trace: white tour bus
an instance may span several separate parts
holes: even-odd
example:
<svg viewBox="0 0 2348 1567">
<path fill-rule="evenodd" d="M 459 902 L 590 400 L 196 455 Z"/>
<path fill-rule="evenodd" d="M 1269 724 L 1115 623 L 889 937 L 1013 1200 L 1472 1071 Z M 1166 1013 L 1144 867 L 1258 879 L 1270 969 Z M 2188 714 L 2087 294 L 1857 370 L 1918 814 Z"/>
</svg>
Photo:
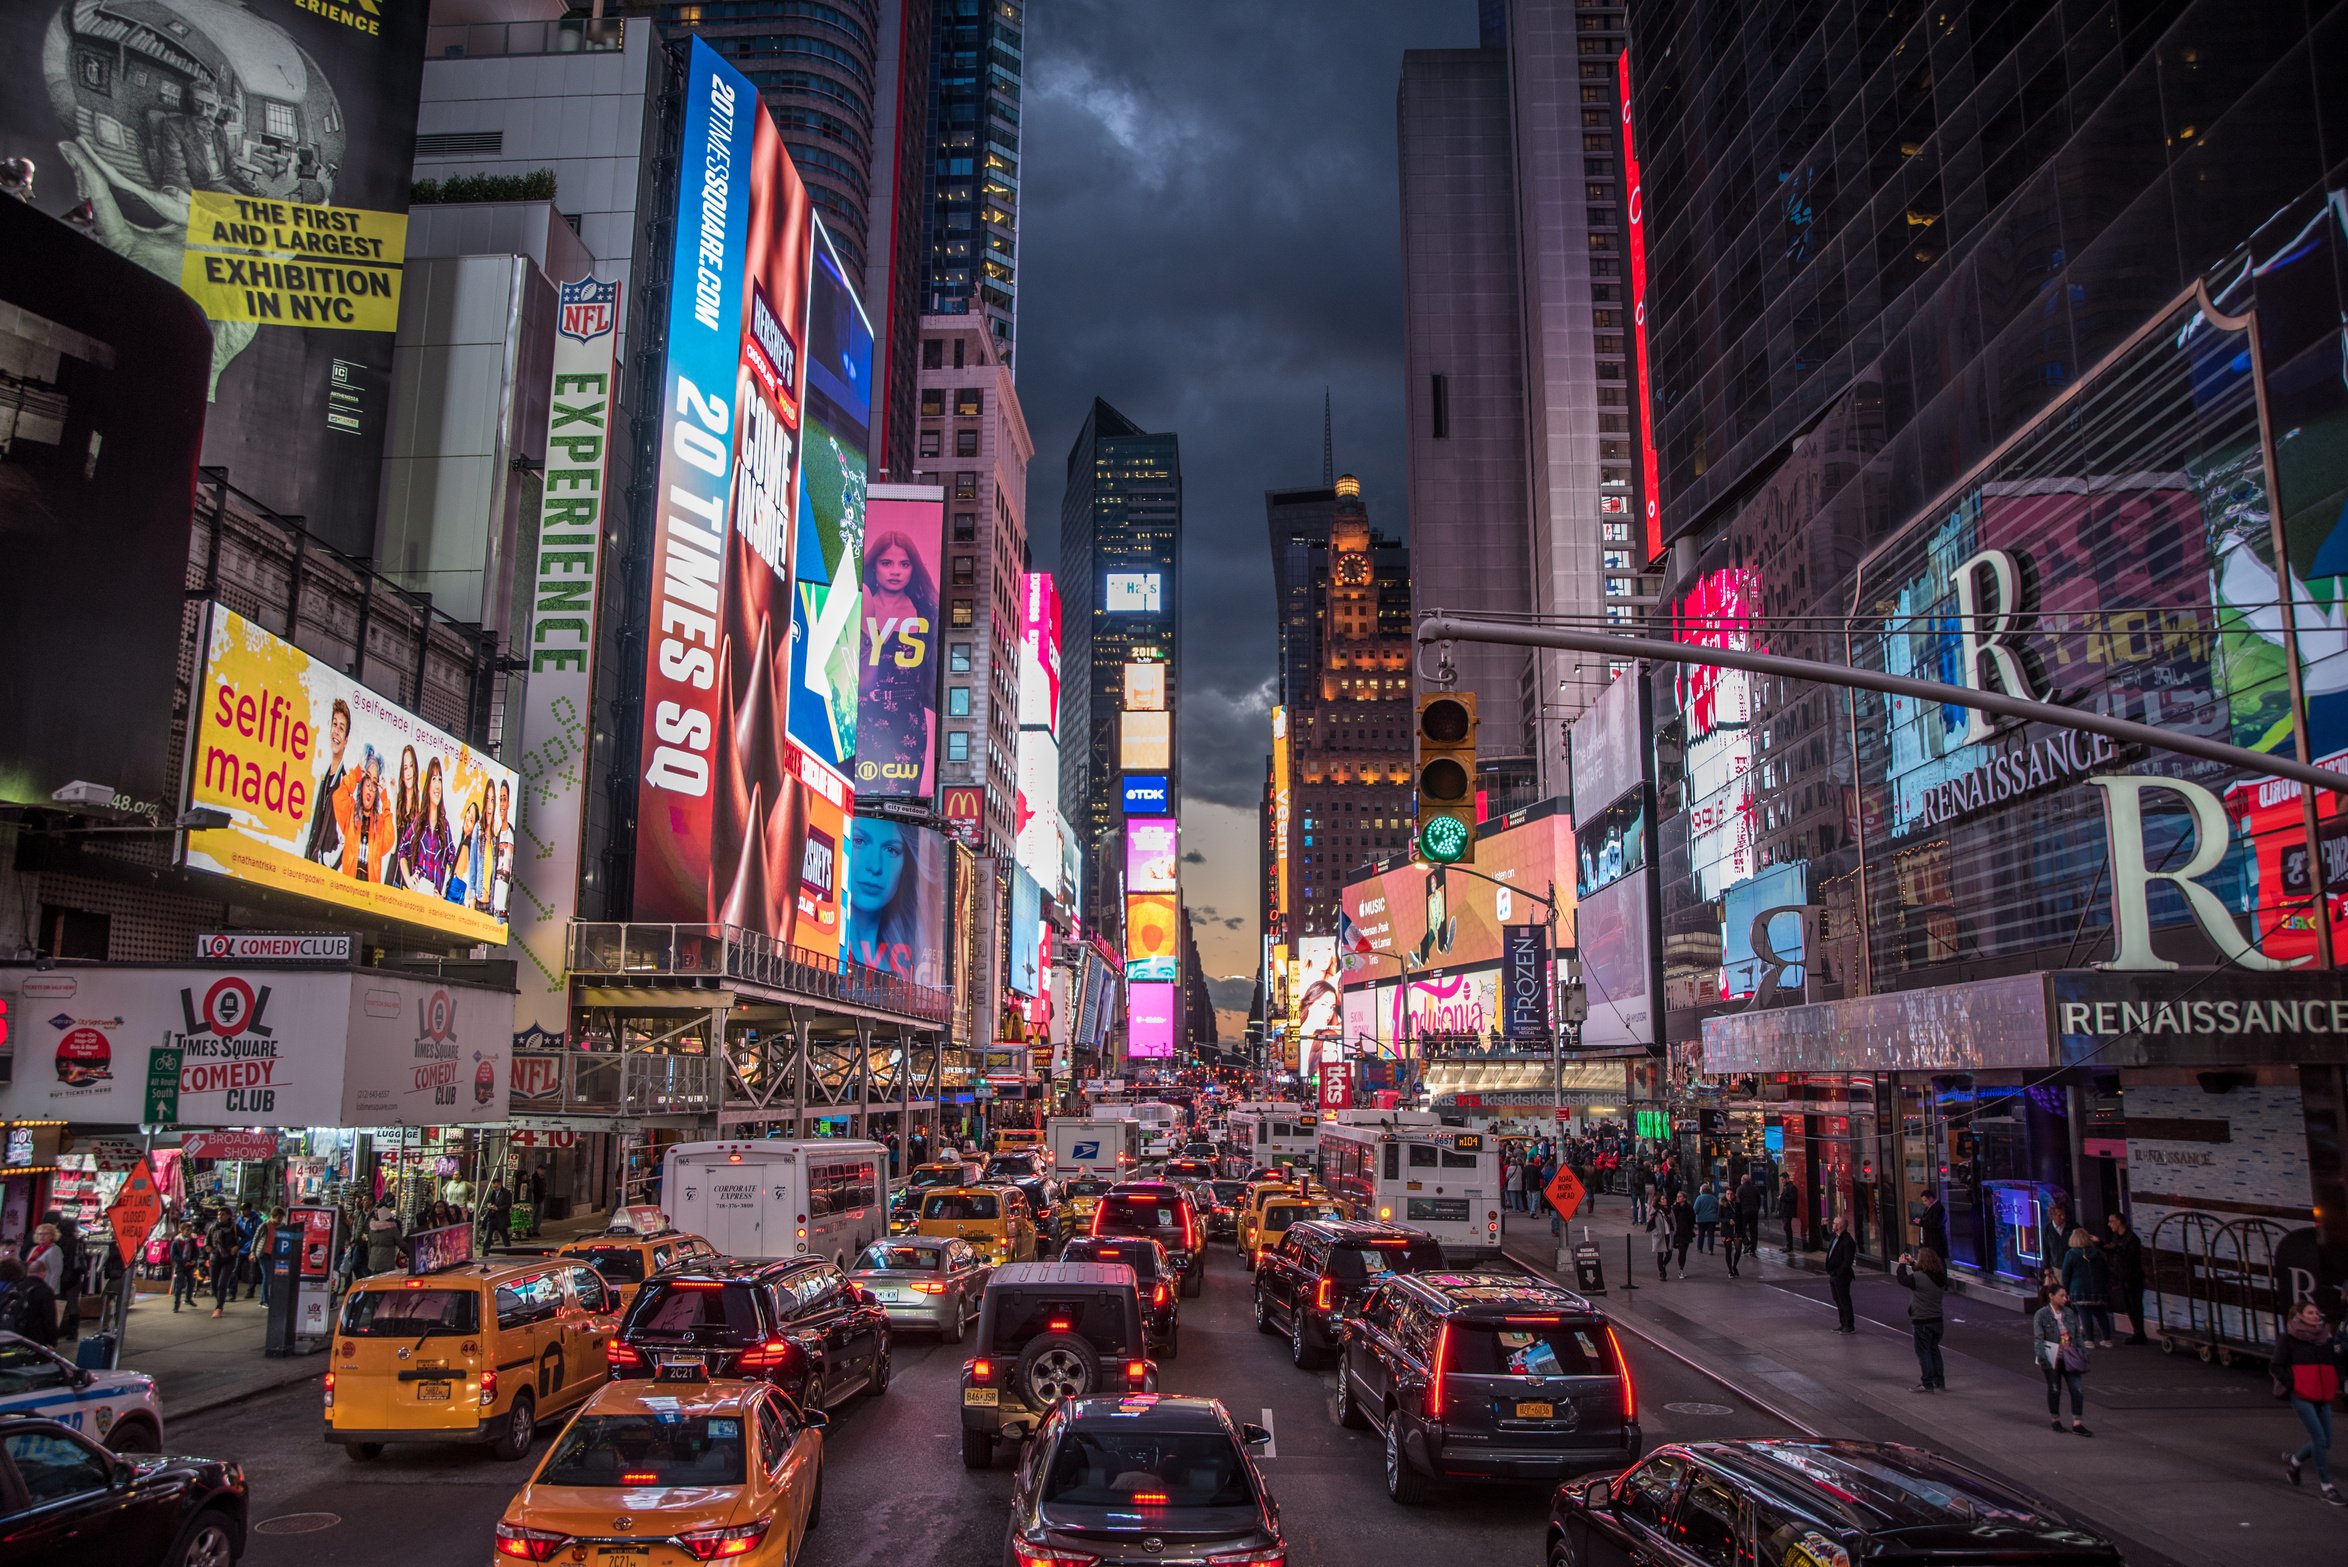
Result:
<svg viewBox="0 0 2348 1567">
<path fill-rule="evenodd" d="M 1227 1115 L 1230 1173 L 1237 1178 L 1259 1167 L 1311 1166 L 1315 1156 L 1317 1115 L 1297 1103 L 1280 1101 L 1244 1101 L 1233 1105 Z"/>
<path fill-rule="evenodd" d="M 706 1237 L 722 1256 L 774 1260 L 813 1252 L 844 1266 L 871 1242 L 888 1236 L 887 1150 L 877 1142 L 834 1139 L 747 1139 L 676 1144 L 665 1150 L 661 1209 L 675 1228 Z"/>
<path fill-rule="evenodd" d="M 1501 1194 L 1498 1141 L 1483 1133 L 1442 1126 L 1431 1112 L 1358 1109 L 1335 1112 L 1318 1126 L 1318 1177 L 1350 1218 L 1401 1224 L 1425 1231 L 1437 1240 L 1448 1263 L 1492 1260 L 1500 1255 Z"/>
</svg>

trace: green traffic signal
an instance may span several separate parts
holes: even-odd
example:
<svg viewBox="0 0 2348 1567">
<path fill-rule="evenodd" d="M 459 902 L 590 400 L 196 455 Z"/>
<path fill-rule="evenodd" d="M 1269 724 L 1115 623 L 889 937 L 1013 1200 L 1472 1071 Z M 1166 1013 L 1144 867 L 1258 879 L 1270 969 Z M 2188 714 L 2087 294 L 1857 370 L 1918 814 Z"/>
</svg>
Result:
<svg viewBox="0 0 2348 1567">
<path fill-rule="evenodd" d="M 1431 816 L 1421 826 L 1418 842 L 1421 853 L 1428 860 L 1442 864 L 1459 863 L 1470 846 L 1470 830 L 1465 824 L 1451 816 Z"/>
</svg>

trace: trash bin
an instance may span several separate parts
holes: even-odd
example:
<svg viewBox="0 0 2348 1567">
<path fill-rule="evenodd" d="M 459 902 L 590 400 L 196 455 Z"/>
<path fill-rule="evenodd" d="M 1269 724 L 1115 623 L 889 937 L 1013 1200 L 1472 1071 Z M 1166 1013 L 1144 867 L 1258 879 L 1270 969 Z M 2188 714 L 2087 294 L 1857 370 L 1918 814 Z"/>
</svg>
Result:
<svg viewBox="0 0 2348 1567">
<path fill-rule="evenodd" d="M 1573 1248 L 1572 1260 L 1577 1290 L 1584 1295 L 1601 1295 L 1607 1292 L 1600 1249 L 1596 1243 L 1586 1240 Z"/>
<path fill-rule="evenodd" d="M 85 1335 L 80 1339 L 75 1357 L 75 1364 L 80 1370 L 105 1371 L 113 1368 L 117 1335 L 109 1330 Z"/>
</svg>

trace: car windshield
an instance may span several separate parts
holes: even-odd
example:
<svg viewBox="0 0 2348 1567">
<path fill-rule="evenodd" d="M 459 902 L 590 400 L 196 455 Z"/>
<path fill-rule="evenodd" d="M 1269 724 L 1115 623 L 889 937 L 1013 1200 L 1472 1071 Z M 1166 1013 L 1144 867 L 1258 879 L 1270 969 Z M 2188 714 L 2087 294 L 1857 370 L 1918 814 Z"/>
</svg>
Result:
<svg viewBox="0 0 2348 1567">
<path fill-rule="evenodd" d="M 909 1178 L 909 1184 L 918 1190 L 959 1184 L 965 1176 L 961 1166 L 949 1167 L 918 1167 Z"/>
<path fill-rule="evenodd" d="M 1147 1285 L 1158 1277 L 1158 1250 L 1153 1244 L 1136 1242 L 1122 1244 L 1096 1241 L 1078 1241 L 1071 1244 L 1065 1260 L 1123 1265 L 1132 1268 L 1140 1282 Z"/>
<path fill-rule="evenodd" d="M 1308 1211 L 1304 1206 L 1295 1204 L 1271 1204 L 1264 1207 L 1261 1223 L 1266 1230 L 1283 1231 L 1307 1215 Z"/>
<path fill-rule="evenodd" d="M 1443 1265 L 1440 1248 L 1430 1241 L 1398 1241 L 1343 1245 L 1333 1250 L 1330 1257 L 1330 1275 L 1341 1281 L 1352 1282 L 1399 1273 L 1412 1273 L 1439 1270 Z"/>
<path fill-rule="evenodd" d="M 479 1294 L 471 1289 L 428 1288 L 353 1291 L 345 1300 L 339 1332 L 348 1337 L 419 1338 L 427 1335 L 476 1333 L 480 1327 Z"/>
<path fill-rule="evenodd" d="M 1032 1156 L 1024 1155 L 1008 1156 L 998 1156 L 989 1160 L 983 1171 L 984 1177 L 988 1179 L 1031 1177 L 1037 1174 Z"/>
<path fill-rule="evenodd" d="M 1103 1232 L 1153 1233 L 1168 1232 L 1179 1238 L 1182 1228 L 1178 1198 L 1112 1195 L 1103 1198 L 1097 1215 Z"/>
<path fill-rule="evenodd" d="M 1054 1452 L 1045 1485 L 1045 1502 L 1078 1507 L 1140 1511 L 1153 1516 L 1167 1509 L 1248 1506 L 1255 1499 L 1248 1471 L 1236 1444 L 1222 1432 L 1153 1432 L 1146 1429 L 1079 1429 L 1068 1430 Z"/>
<path fill-rule="evenodd" d="M 921 1212 L 922 1220 L 958 1221 L 993 1220 L 999 1217 L 999 1200 L 991 1194 L 948 1193 L 930 1196 L 924 1200 Z"/>
<path fill-rule="evenodd" d="M 866 1270 L 921 1271 L 940 1271 L 942 1264 L 943 1251 L 936 1247 L 918 1247 L 899 1243 L 879 1242 L 868 1247 L 857 1260 L 856 1268 Z"/>
<path fill-rule="evenodd" d="M 1243 1197 L 1246 1189 L 1246 1182 L 1234 1180 L 1218 1180 L 1211 1183 L 1211 1188 L 1218 1203 L 1227 1205 L 1236 1203 Z"/>
<path fill-rule="evenodd" d="M 1559 1321 L 1522 1320 L 1504 1323 L 1453 1323 L 1448 1369 L 1459 1374 L 1550 1377 L 1615 1374 L 1616 1364 L 1602 1329 L 1588 1324 L 1570 1324 Z"/>
<path fill-rule="evenodd" d="M 590 1487 L 740 1486 L 746 1477 L 743 1419 L 736 1415 L 682 1416 L 672 1409 L 625 1415 L 583 1415 L 571 1421 L 553 1447 L 536 1482 L 543 1485 Z"/>
<path fill-rule="evenodd" d="M 70 1372 L 61 1361 L 26 1340 L 0 1341 L 0 1396 L 60 1387 L 66 1383 Z"/>
<path fill-rule="evenodd" d="M 1063 1188 L 1064 1194 L 1073 1197 L 1100 1197 L 1109 1191 L 1113 1183 L 1104 1180 L 1082 1179 L 1068 1182 Z"/>
<path fill-rule="evenodd" d="M 606 1280 L 617 1283 L 640 1283 L 645 1275 L 644 1253 L 632 1247 L 620 1246 L 593 1246 L 566 1253 L 593 1265 Z"/>
<path fill-rule="evenodd" d="M 656 1279 L 645 1287 L 622 1330 L 624 1338 L 641 1333 L 664 1335 L 718 1329 L 740 1338 L 756 1337 L 759 1328 L 749 1286 L 697 1280 L 664 1283 Z"/>
</svg>

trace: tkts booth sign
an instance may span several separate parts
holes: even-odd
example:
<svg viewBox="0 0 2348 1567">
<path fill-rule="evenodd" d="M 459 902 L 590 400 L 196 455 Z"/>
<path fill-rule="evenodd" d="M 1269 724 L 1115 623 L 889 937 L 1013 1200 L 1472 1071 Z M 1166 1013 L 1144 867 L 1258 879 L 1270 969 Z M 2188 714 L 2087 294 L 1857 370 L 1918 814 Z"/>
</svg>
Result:
<svg viewBox="0 0 2348 1567">
<path fill-rule="evenodd" d="M 12 1081 L 0 1090 L 0 1117 L 64 1120 L 81 1125 L 136 1125 L 142 1121 L 151 1052 L 178 1052 L 177 1124 L 186 1127 L 452 1125 L 504 1121 L 509 1106 L 510 995 L 443 982 L 359 972 L 110 968 L 75 971 L 10 970 L 0 974 L 0 999 L 19 1021 Z"/>
</svg>

